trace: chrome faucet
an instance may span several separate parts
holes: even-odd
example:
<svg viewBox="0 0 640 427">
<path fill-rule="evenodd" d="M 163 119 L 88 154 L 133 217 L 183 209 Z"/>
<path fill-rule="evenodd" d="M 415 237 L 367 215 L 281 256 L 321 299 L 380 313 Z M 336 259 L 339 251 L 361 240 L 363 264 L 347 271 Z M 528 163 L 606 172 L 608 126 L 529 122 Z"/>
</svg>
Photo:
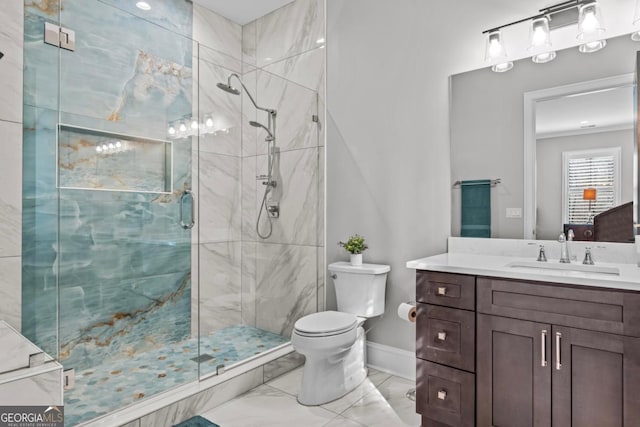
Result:
<svg viewBox="0 0 640 427">
<path fill-rule="evenodd" d="M 539 254 L 537 260 L 539 262 L 547 262 L 547 259 L 545 251 L 544 245 L 540 245 Z"/>
<path fill-rule="evenodd" d="M 591 254 L 591 249 L 590 247 L 586 247 L 585 250 L 585 254 L 583 262 L 583 264 L 588 265 L 594 265 L 594 263 Z"/>
<path fill-rule="evenodd" d="M 567 240 L 564 233 L 560 233 L 558 241 L 560 242 L 561 246 L 561 253 L 559 262 L 562 263 L 570 263 L 570 259 L 568 247 Z"/>
</svg>

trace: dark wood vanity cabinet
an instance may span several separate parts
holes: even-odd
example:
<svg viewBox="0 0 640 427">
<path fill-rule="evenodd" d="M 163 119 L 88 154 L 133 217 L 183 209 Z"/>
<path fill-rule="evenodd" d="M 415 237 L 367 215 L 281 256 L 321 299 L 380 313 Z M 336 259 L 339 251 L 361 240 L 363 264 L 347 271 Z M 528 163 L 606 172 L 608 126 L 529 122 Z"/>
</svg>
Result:
<svg viewBox="0 0 640 427">
<path fill-rule="evenodd" d="M 563 427 L 640 426 L 640 293 L 627 291 L 541 282 L 535 282 L 419 271 L 417 278 L 418 311 L 417 340 L 417 410 L 422 416 L 422 425 L 435 427 L 476 425 L 482 427 L 559 426 Z M 451 282 L 472 286 L 476 312 L 432 305 L 429 291 L 425 295 L 423 290 L 432 288 L 434 284 Z M 444 346 L 437 339 L 442 330 L 451 331 L 452 342 Z M 467 357 L 471 347 L 475 348 L 471 361 Z M 468 341 L 473 329 L 473 345 Z"/>
<path fill-rule="evenodd" d="M 475 347 L 476 337 L 475 292 L 475 276 L 418 271 L 416 284 L 417 306 L 416 348 L 417 363 L 416 402 L 417 412 L 422 414 L 422 427 L 459 426 L 475 426 Z"/>
</svg>

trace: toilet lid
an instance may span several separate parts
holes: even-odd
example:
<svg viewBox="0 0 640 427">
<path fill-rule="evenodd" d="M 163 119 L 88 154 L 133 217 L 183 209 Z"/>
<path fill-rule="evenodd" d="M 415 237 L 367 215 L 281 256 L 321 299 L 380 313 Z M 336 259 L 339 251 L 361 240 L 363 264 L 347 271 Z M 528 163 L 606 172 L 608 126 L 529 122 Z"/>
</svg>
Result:
<svg viewBox="0 0 640 427">
<path fill-rule="evenodd" d="M 357 323 L 357 317 L 353 314 L 334 311 L 326 311 L 308 315 L 295 322 L 295 330 L 306 335 L 333 335 L 348 331 L 355 327 Z"/>
</svg>

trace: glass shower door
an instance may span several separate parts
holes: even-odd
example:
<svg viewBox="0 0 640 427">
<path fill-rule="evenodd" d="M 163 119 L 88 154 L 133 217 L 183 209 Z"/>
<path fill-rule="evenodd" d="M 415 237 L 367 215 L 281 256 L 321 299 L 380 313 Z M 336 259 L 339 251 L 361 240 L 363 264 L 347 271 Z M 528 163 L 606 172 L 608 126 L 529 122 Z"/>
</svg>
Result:
<svg viewBox="0 0 640 427">
<path fill-rule="evenodd" d="M 75 38 L 74 50 L 60 49 L 60 80 L 57 137 L 58 240 L 54 249 L 59 291 L 59 360 L 66 369 L 74 368 L 75 386 L 64 394 L 69 425 L 93 418 L 198 378 L 197 306 L 192 309 L 192 229 L 195 220 L 194 183 L 198 179 L 192 168 L 198 157 L 197 103 L 194 99 L 193 66 L 194 44 L 190 38 L 191 6 L 189 2 L 158 2 L 149 14 L 115 0 L 62 0 L 59 21 L 63 31 L 72 30 Z"/>
</svg>

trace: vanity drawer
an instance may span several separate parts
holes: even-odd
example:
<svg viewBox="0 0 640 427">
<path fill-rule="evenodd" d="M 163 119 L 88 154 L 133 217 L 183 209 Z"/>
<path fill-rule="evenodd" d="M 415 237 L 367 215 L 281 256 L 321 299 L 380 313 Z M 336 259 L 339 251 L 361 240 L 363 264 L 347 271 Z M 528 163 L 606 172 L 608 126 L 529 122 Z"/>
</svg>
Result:
<svg viewBox="0 0 640 427">
<path fill-rule="evenodd" d="M 417 305 L 416 354 L 419 358 L 473 372 L 475 371 L 475 313 L 469 311 L 419 303 Z"/>
<path fill-rule="evenodd" d="M 463 426 L 474 427 L 475 375 L 470 373 L 430 362 L 417 359 L 416 410 L 422 417 L 434 422 L 426 425 Z"/>
<path fill-rule="evenodd" d="M 424 271 L 418 271 L 416 278 L 416 293 L 418 302 L 471 310 L 475 310 L 475 276 L 463 275 Z"/>
<path fill-rule="evenodd" d="M 497 278 L 477 277 L 478 312 L 488 314 L 565 326 L 629 336 L 640 337 L 640 293 L 610 289 L 605 290 L 580 286 L 542 282 L 529 282 Z"/>
</svg>

